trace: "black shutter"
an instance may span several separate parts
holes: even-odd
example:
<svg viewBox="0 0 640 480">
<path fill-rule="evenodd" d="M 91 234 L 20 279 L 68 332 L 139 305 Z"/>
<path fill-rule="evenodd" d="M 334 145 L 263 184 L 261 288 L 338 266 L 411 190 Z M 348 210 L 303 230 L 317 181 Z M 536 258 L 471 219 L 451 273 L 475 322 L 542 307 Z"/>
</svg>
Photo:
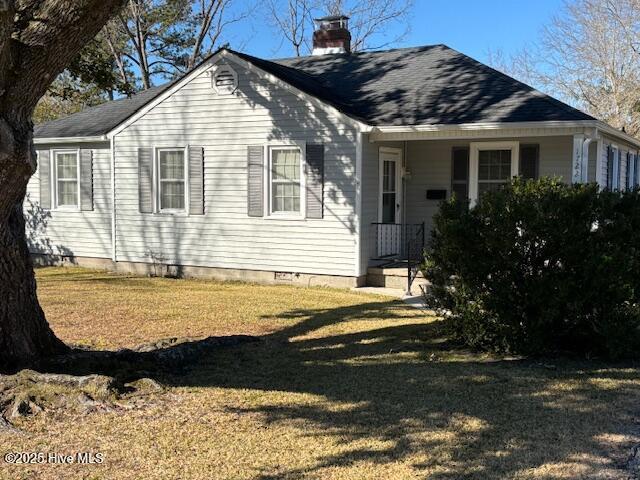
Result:
<svg viewBox="0 0 640 480">
<path fill-rule="evenodd" d="M 538 179 L 539 175 L 539 145 L 520 145 L 520 166 L 519 168 L 520 176 L 525 179 Z"/>
<path fill-rule="evenodd" d="M 468 198 L 469 170 L 469 147 L 453 147 L 452 152 L 452 194 L 455 194 L 457 198 L 467 200 Z"/>
</svg>

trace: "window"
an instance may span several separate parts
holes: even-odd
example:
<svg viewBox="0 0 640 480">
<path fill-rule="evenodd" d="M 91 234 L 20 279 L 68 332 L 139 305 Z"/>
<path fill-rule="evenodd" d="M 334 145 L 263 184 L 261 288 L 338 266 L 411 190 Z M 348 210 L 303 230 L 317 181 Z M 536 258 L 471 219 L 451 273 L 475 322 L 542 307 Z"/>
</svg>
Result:
<svg viewBox="0 0 640 480">
<path fill-rule="evenodd" d="M 485 192 L 498 190 L 510 183 L 511 175 L 511 150 L 480 150 L 478 156 L 478 192 L 480 197 Z"/>
<path fill-rule="evenodd" d="M 452 151 L 452 194 L 455 194 L 459 200 L 468 200 L 468 195 L 469 162 L 469 149 L 466 147 L 454 147 Z"/>
<path fill-rule="evenodd" d="M 270 149 L 270 169 L 271 213 L 297 214 L 301 214 L 301 150 L 297 147 L 276 147 Z"/>
<path fill-rule="evenodd" d="M 185 209 L 186 172 L 185 163 L 184 150 L 180 149 L 159 149 L 158 154 L 159 203 L 160 211 L 180 211 Z"/>
<path fill-rule="evenodd" d="M 78 151 L 54 151 L 54 162 L 56 202 L 56 207 L 61 208 L 79 208 L 79 176 Z"/>
<path fill-rule="evenodd" d="M 397 168 L 396 161 L 388 160 L 383 160 L 382 193 L 382 223 L 396 223 L 396 205 L 397 189 L 396 172 Z"/>
<path fill-rule="evenodd" d="M 512 177 L 517 176 L 520 168 L 520 144 L 516 141 L 498 141 L 494 142 L 470 142 L 469 181 L 469 201 L 471 206 L 475 205 L 484 192 L 499 189 L 510 183 Z"/>
</svg>

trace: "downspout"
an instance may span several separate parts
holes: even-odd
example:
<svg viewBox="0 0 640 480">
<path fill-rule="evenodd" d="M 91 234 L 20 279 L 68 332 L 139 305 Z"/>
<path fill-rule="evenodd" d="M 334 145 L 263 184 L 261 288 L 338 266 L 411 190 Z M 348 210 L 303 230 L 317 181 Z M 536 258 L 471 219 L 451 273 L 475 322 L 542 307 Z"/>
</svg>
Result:
<svg viewBox="0 0 640 480">
<path fill-rule="evenodd" d="M 406 195 L 408 180 L 407 176 L 407 172 L 410 172 L 409 168 L 408 153 L 408 142 L 405 140 L 403 143 L 403 160 L 404 166 L 403 171 L 402 182 L 402 222 L 406 231 L 407 219 L 407 208 Z"/>
<path fill-rule="evenodd" d="M 115 169 L 115 136 L 111 136 L 110 141 L 111 164 L 110 168 L 111 172 L 111 193 L 112 197 L 111 228 L 112 252 L 112 260 L 115 264 L 117 260 L 116 255 L 116 197 L 115 199 L 116 192 Z"/>
<path fill-rule="evenodd" d="M 354 237 L 355 249 L 355 266 L 356 284 L 360 277 L 364 275 L 362 267 L 362 246 L 364 243 L 362 240 L 362 185 L 363 143 L 363 134 L 360 130 L 356 130 L 356 147 L 355 170 L 355 233 Z"/>
</svg>

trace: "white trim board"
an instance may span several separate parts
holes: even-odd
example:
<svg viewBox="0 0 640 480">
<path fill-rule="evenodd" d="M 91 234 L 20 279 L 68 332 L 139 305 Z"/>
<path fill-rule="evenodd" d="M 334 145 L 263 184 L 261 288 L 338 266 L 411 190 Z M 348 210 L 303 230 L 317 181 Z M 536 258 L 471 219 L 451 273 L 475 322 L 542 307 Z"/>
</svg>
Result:
<svg viewBox="0 0 640 480">
<path fill-rule="evenodd" d="M 72 137 L 35 137 L 33 141 L 35 145 L 52 144 L 77 143 L 102 142 L 106 142 L 110 139 L 105 135 L 101 136 Z"/>
<path fill-rule="evenodd" d="M 600 132 L 616 138 L 636 147 L 640 147 L 640 140 L 618 130 L 599 120 L 583 120 L 579 121 L 549 121 L 527 122 L 487 122 L 456 124 L 436 124 L 405 126 L 377 126 L 372 128 L 370 136 L 370 142 L 430 139 L 489 138 L 494 138 L 514 136 L 549 136 L 572 135 L 576 133 L 583 133 L 588 136 L 595 137 Z"/>
</svg>

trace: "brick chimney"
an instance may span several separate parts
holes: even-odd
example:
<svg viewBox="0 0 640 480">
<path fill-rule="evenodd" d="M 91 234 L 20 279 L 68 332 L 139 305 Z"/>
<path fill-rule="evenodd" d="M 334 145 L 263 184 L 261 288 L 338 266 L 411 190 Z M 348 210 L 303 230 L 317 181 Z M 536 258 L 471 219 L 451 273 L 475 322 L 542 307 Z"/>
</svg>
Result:
<svg viewBox="0 0 640 480">
<path fill-rule="evenodd" d="M 351 53 L 351 35 L 348 29 L 348 23 L 349 17 L 342 15 L 335 15 L 321 18 L 315 19 L 316 29 L 313 34 L 313 55 L 320 55 L 332 53 Z"/>
</svg>

